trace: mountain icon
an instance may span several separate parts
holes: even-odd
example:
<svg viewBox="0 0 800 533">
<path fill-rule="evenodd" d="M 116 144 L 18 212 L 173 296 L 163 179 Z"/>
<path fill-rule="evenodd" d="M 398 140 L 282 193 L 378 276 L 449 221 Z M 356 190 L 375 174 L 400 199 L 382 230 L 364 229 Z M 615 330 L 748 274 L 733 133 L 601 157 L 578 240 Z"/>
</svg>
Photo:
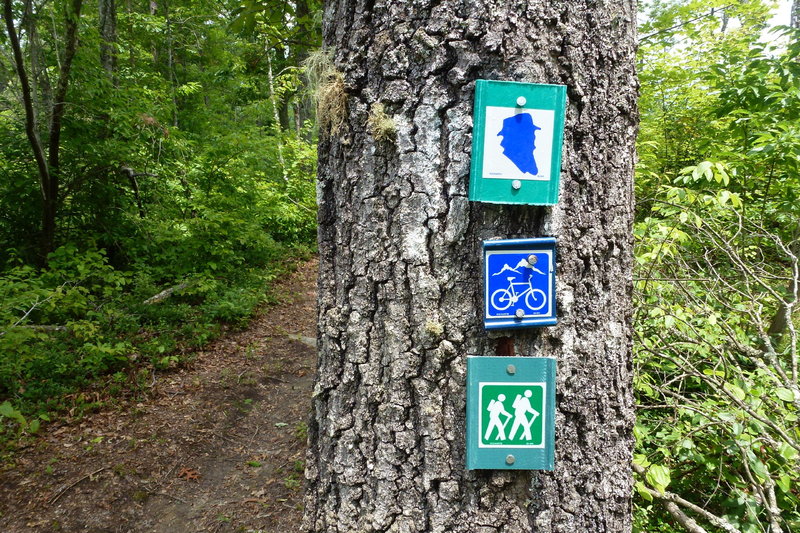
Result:
<svg viewBox="0 0 800 533">
<path fill-rule="evenodd" d="M 545 273 L 529 263 L 525 257 L 519 260 L 516 266 L 512 268 L 509 264 L 504 264 L 502 268 L 497 272 L 492 274 L 492 276 L 496 276 L 508 271 L 518 274 L 522 273 L 517 269 L 521 268 L 527 268 L 544 275 Z"/>
</svg>

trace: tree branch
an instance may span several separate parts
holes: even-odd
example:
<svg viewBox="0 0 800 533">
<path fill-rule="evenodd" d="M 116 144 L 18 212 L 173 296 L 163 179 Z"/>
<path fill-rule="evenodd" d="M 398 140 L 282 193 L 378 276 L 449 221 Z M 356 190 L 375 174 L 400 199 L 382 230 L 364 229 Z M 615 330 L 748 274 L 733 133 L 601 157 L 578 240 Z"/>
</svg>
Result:
<svg viewBox="0 0 800 533">
<path fill-rule="evenodd" d="M 175 292 L 183 289 L 189 286 L 191 284 L 188 282 L 184 282 L 164 290 L 142 302 L 144 304 L 151 304 L 160 302 L 171 296 Z"/>
<path fill-rule="evenodd" d="M 722 518 L 717 516 L 669 491 L 660 492 L 646 486 L 644 487 L 651 496 L 663 502 L 664 506 L 677 521 L 691 533 L 708 533 L 697 522 L 683 512 L 680 507 L 685 508 L 701 516 L 710 523 L 728 533 L 742 533 L 739 529 L 729 522 Z M 634 471 L 641 476 L 645 476 L 645 469 L 639 465 L 633 463 L 632 466 Z"/>
</svg>

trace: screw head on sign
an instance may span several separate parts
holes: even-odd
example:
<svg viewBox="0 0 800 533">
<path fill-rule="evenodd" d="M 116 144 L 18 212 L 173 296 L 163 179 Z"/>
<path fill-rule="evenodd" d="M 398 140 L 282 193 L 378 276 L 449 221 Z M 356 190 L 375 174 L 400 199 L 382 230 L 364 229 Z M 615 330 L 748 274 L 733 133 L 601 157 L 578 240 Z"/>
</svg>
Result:
<svg viewBox="0 0 800 533">
<path fill-rule="evenodd" d="M 514 365 L 510 364 L 509 364 L 506 369 L 508 374 L 510 375 L 514 375 L 516 373 L 516 369 Z"/>
<path fill-rule="evenodd" d="M 521 107 L 525 105 L 526 103 L 526 98 L 523 96 L 519 96 L 516 101 L 517 105 Z"/>
<path fill-rule="evenodd" d="M 519 190 L 521 187 L 521 181 L 519 180 L 513 180 L 511 185 L 514 190 Z"/>
<path fill-rule="evenodd" d="M 508 455 L 505 460 L 506 464 L 511 465 L 515 463 L 515 457 L 512 455 Z"/>
<path fill-rule="evenodd" d="M 525 314 L 524 310 L 522 309 L 517 309 L 515 312 L 516 319 L 517 318 L 524 318 Z"/>
<path fill-rule="evenodd" d="M 528 256 L 527 261 L 530 265 L 534 265 L 537 263 L 538 259 L 536 255 L 532 254 Z"/>
</svg>

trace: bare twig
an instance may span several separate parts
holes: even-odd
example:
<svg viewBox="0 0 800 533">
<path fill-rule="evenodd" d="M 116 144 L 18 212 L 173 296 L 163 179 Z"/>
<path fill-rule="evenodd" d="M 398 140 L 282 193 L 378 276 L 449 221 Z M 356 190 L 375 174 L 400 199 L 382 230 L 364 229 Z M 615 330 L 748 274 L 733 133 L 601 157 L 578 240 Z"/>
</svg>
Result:
<svg viewBox="0 0 800 533">
<path fill-rule="evenodd" d="M 50 500 L 49 504 L 52 505 L 56 503 L 65 493 L 83 481 L 107 469 L 109 467 L 104 466 L 80 478 L 68 486 L 63 489 L 56 495 Z"/>
<path fill-rule="evenodd" d="M 175 496 L 164 491 L 159 491 L 161 492 L 151 492 L 151 494 L 156 495 L 160 495 L 169 498 L 187 505 L 189 505 L 189 502 L 176 496 Z"/>
<path fill-rule="evenodd" d="M 54 291 L 51 295 L 44 299 L 35 301 L 31 306 L 11 327 L 6 330 L 0 332 L 0 336 L 5 335 L 9 330 L 22 324 L 33 311 L 43 304 L 54 298 L 58 291 Z M 64 283 L 58 288 L 60 289 L 69 283 Z"/>
</svg>

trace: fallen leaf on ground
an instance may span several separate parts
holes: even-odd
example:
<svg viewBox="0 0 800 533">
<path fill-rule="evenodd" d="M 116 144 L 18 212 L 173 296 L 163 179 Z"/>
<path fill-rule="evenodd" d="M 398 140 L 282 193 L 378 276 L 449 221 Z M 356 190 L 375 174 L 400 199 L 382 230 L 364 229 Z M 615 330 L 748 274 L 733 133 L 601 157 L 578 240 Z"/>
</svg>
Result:
<svg viewBox="0 0 800 533">
<path fill-rule="evenodd" d="M 184 467 L 178 472 L 177 477 L 187 480 L 199 480 L 200 476 L 199 472 L 193 469 L 188 468 Z"/>
</svg>

